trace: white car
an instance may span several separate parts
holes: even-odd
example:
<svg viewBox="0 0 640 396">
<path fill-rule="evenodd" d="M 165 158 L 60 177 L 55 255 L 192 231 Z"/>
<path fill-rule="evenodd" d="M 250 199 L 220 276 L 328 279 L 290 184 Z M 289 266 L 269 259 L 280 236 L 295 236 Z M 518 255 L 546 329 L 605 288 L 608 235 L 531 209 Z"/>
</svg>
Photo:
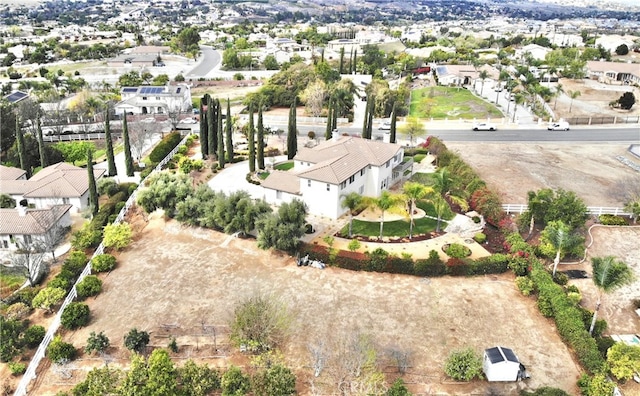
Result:
<svg viewBox="0 0 640 396">
<path fill-rule="evenodd" d="M 385 122 L 381 123 L 378 129 L 381 130 L 390 130 L 391 128 L 391 122 L 389 121 L 383 121 Z"/>
<path fill-rule="evenodd" d="M 472 128 L 473 131 L 496 131 L 497 129 L 496 125 L 492 123 L 484 122 L 480 122 L 482 123 L 475 123 Z"/>
<path fill-rule="evenodd" d="M 189 117 L 190 118 L 185 118 L 180 121 L 180 123 L 187 124 L 196 124 L 198 121 L 194 119 Z"/>
<path fill-rule="evenodd" d="M 561 130 L 568 131 L 570 128 L 569 123 L 564 121 L 559 121 L 561 122 L 550 123 L 547 128 L 549 130 Z"/>
</svg>

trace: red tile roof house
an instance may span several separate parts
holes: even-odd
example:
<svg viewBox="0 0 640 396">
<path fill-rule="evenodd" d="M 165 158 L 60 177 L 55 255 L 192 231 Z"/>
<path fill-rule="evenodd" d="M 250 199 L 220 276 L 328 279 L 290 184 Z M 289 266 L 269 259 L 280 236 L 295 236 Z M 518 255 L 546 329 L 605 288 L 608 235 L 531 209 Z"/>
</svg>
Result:
<svg viewBox="0 0 640 396">
<path fill-rule="evenodd" d="M 371 197 L 379 197 L 382 191 L 405 179 L 405 172 L 411 168 L 412 160 L 404 161 L 404 149 L 400 145 L 334 134 L 333 138 L 313 148 L 302 148 L 294 158 L 294 168 L 290 171 L 274 171 L 262 182 L 267 202 L 278 205 L 284 202 L 290 202 L 295 198 L 304 201 L 310 214 L 336 219 L 346 213 L 348 209 L 342 207 L 342 197 L 352 192 Z"/>
<path fill-rule="evenodd" d="M 77 213 L 89 208 L 89 187 L 87 170 L 67 163 L 61 162 L 45 168 L 40 171 L 27 180 L 12 178 L 19 173 L 14 168 L 0 167 L 0 191 L 12 197 L 18 203 L 26 198 L 29 207 L 39 209 L 46 209 L 56 205 L 67 204 L 71 205 L 71 213 Z M 94 175 L 97 181 L 104 175 L 105 169 L 94 169 Z"/>
<path fill-rule="evenodd" d="M 68 204 L 54 206 L 46 209 L 29 209 L 19 205 L 17 208 L 7 209 L 0 209 L 0 256 L 12 252 L 26 245 L 31 245 L 39 243 L 46 249 L 48 249 L 47 244 L 55 245 L 64 233 L 65 235 L 71 225 L 70 209 L 73 207 Z"/>
</svg>

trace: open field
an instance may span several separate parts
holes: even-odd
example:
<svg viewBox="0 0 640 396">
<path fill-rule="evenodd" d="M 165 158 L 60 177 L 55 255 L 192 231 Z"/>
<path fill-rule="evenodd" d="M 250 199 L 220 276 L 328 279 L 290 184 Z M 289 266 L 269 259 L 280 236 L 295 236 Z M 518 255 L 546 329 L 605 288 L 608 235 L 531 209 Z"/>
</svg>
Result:
<svg viewBox="0 0 640 396">
<path fill-rule="evenodd" d="M 501 112 L 492 104 L 485 101 L 473 95 L 469 90 L 463 88 L 439 87 L 429 87 L 413 90 L 411 96 L 410 115 L 415 117 L 426 118 L 432 117 L 436 119 L 452 118 L 473 119 L 479 119 L 489 117 L 497 117 L 501 116 Z M 430 112 L 424 109 L 431 107 Z"/>
<path fill-rule="evenodd" d="M 510 274 L 464 279 L 446 277 L 431 279 L 387 274 L 359 273 L 333 268 L 322 270 L 295 266 L 293 259 L 256 249 L 254 240 L 229 239 L 226 235 L 207 230 L 184 228 L 155 214 L 131 247 L 119 256 L 119 266 L 104 279 L 104 291 L 89 303 L 94 318 L 88 327 L 66 334 L 65 338 L 77 347 L 83 347 L 91 331 L 104 331 L 116 348 L 109 353 L 115 365 L 126 364 L 128 353 L 123 349 L 122 336 L 133 327 L 150 331 L 152 346 L 166 347 L 169 335 L 175 335 L 183 357 L 204 357 L 213 365 L 246 364 L 246 358 L 227 344 L 228 324 L 237 301 L 257 293 L 269 293 L 287 302 L 293 319 L 293 329 L 284 350 L 287 363 L 297 371 L 299 393 L 310 394 L 308 382 L 312 380 L 321 394 L 334 394 L 336 390 L 330 365 L 317 379 L 311 375 L 308 345 L 324 341 L 326 345 L 335 346 L 349 334 L 366 334 L 372 337 L 380 353 L 393 346 L 411 351 L 411 365 L 405 378 L 414 393 L 445 392 L 451 394 L 485 394 L 489 388 L 488 382 L 478 381 L 468 384 L 453 383 L 445 378 L 442 367 L 447 355 L 454 349 L 469 346 L 480 352 L 487 347 L 502 345 L 513 348 L 533 377 L 525 383 L 492 384 L 491 388 L 502 394 L 514 394 L 523 387 L 557 386 L 575 394 L 575 384 L 579 371 L 566 347 L 559 338 L 551 322 L 538 314 L 534 299 L 520 296 Z M 50 370 L 39 376 L 38 394 L 51 394 L 65 387 L 58 374 Z M 83 370 L 103 363 L 99 358 L 74 360 L 74 375 L 68 382 L 73 383 L 84 377 Z M 382 369 L 391 380 L 397 376 L 397 370 L 387 360 L 382 362 Z"/>
</svg>

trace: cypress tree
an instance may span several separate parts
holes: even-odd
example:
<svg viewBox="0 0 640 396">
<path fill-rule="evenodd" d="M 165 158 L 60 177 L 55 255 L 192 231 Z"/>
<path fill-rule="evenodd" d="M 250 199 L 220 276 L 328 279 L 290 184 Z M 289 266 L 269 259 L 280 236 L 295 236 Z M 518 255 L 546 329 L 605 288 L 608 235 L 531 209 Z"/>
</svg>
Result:
<svg viewBox="0 0 640 396">
<path fill-rule="evenodd" d="M 27 178 L 31 178 L 31 169 L 27 165 L 26 147 L 25 145 L 24 136 L 20 124 L 20 119 L 17 114 L 15 118 L 16 123 L 15 127 L 16 133 L 16 140 L 17 146 L 20 165 L 20 168 L 26 172 Z"/>
<path fill-rule="evenodd" d="M 368 127 L 369 118 L 370 106 L 370 95 L 368 95 L 366 104 L 365 109 L 363 124 L 362 134 L 362 138 L 369 138 L 367 137 Z"/>
<path fill-rule="evenodd" d="M 97 187 L 93 170 L 93 162 L 92 153 L 91 149 L 87 149 L 87 168 L 88 172 L 89 194 L 89 203 L 91 210 L 92 216 L 95 216 L 98 212 L 99 207 Z"/>
<path fill-rule="evenodd" d="M 339 73 L 342 74 L 343 74 L 344 60 L 345 52 L 344 47 L 341 47 L 340 49 L 339 68 Z"/>
<path fill-rule="evenodd" d="M 352 63 L 352 73 L 355 74 L 356 74 L 357 70 L 356 66 L 357 64 L 357 49 L 355 49 L 354 52 Z"/>
<path fill-rule="evenodd" d="M 227 163 L 233 163 L 234 154 L 233 152 L 232 129 L 232 125 L 230 106 L 230 102 L 227 98 L 227 111 L 226 115 L 225 136 L 225 142 L 227 157 Z"/>
<path fill-rule="evenodd" d="M 208 143 L 207 142 L 208 150 L 208 156 L 212 156 L 216 153 L 217 149 L 217 99 L 209 98 L 206 114 L 206 124 Z"/>
<path fill-rule="evenodd" d="M 200 128 L 199 133 L 199 138 L 201 150 L 202 158 L 206 159 L 209 153 L 208 140 L 208 121 L 207 123 L 208 108 L 211 102 L 209 94 L 205 94 L 200 100 L 199 108 L 200 116 L 199 124 Z M 207 112 L 204 111 L 206 105 L 207 107 Z"/>
<path fill-rule="evenodd" d="M 353 49 L 351 49 L 350 54 L 348 68 L 348 74 L 351 74 L 352 69 L 353 53 Z"/>
<path fill-rule="evenodd" d="M 249 115 L 248 134 L 249 164 L 249 169 L 251 173 L 255 172 L 256 166 L 256 161 L 255 154 L 256 156 L 255 141 L 254 135 L 255 133 L 254 129 L 253 116 L 253 108 L 250 104 L 249 109 Z"/>
<path fill-rule="evenodd" d="M 217 148 L 217 157 L 219 168 L 224 168 L 225 163 L 224 148 L 223 132 L 222 123 L 222 112 L 220 106 L 219 107 L 217 122 L 217 139 L 218 143 Z"/>
<path fill-rule="evenodd" d="M 332 112 L 331 125 L 331 129 L 332 131 L 337 129 L 338 108 L 338 101 L 334 98 L 332 105 Z"/>
<path fill-rule="evenodd" d="M 294 158 L 296 154 L 297 150 L 297 136 L 296 113 L 296 97 L 294 97 L 293 102 L 290 109 L 288 126 L 287 141 L 287 156 L 289 160 Z"/>
<path fill-rule="evenodd" d="M 48 167 L 48 160 L 42 133 L 41 116 L 39 111 L 36 116 L 36 130 L 38 143 L 38 147 L 40 158 L 40 163 L 42 168 Z"/>
<path fill-rule="evenodd" d="M 332 136 L 333 112 L 334 111 L 332 107 L 333 106 L 333 102 L 330 98 L 328 104 L 328 110 L 326 126 L 325 135 L 325 140 L 330 140 Z"/>
<path fill-rule="evenodd" d="M 258 141 L 257 150 L 257 161 L 258 169 L 265 169 L 264 158 L 264 131 L 262 109 L 262 104 L 260 103 L 259 105 L 257 127 L 257 143 Z"/>
<path fill-rule="evenodd" d="M 368 115 L 367 130 L 367 138 L 370 139 L 372 138 L 372 133 L 373 117 L 375 109 L 375 98 L 372 94 L 371 97 L 371 103 Z"/>
<path fill-rule="evenodd" d="M 134 169 L 129 136 L 127 119 L 126 112 L 123 116 L 123 124 L 122 122 L 123 132 L 124 150 L 126 174 L 128 177 L 132 177 L 134 174 Z"/>
<path fill-rule="evenodd" d="M 110 127 L 110 110 L 111 104 L 106 102 L 106 108 L 104 113 L 105 117 L 104 123 L 105 129 L 105 135 L 106 153 L 108 166 L 107 176 L 117 176 L 117 171 L 115 162 L 113 144 Z"/>
<path fill-rule="evenodd" d="M 394 101 L 392 108 L 390 126 L 390 143 L 396 143 L 396 102 Z"/>
</svg>

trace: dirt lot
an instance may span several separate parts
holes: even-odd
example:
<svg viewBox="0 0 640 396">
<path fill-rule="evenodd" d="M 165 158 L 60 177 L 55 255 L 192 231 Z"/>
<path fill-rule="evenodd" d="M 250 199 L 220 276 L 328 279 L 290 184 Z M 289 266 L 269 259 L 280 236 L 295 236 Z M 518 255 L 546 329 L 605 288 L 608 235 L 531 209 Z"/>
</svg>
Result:
<svg viewBox="0 0 640 396">
<path fill-rule="evenodd" d="M 639 160 L 627 152 L 628 145 L 618 144 L 525 143 L 527 144 L 471 143 L 445 142 L 448 148 L 459 152 L 463 159 L 472 166 L 489 185 L 499 191 L 504 203 L 526 204 L 527 191 L 536 191 L 542 188 L 563 189 L 573 191 L 589 206 L 611 206 L 620 207 L 624 204 L 615 198 L 612 189 L 616 182 L 637 175 L 636 171 L 617 160 L 616 156 L 620 155 L 640 164 Z"/>
<path fill-rule="evenodd" d="M 563 87 L 565 94 L 559 97 L 556 104 L 555 98 L 548 104 L 553 108 L 555 107 L 556 118 L 564 118 L 568 119 L 572 117 L 583 116 L 636 116 L 640 115 L 640 107 L 637 102 L 630 110 L 625 110 L 610 108 L 609 103 L 620 98 L 624 92 L 629 91 L 633 92 L 636 98 L 640 98 L 640 89 L 628 86 L 604 84 L 594 80 L 583 79 L 579 80 L 561 79 L 559 84 Z M 569 91 L 580 92 L 580 95 L 572 101 L 568 94 Z M 552 87 L 558 84 L 552 83 Z M 547 86 L 544 82 L 542 85 Z"/>
<path fill-rule="evenodd" d="M 257 250 L 253 240 L 228 239 L 226 235 L 206 230 L 182 228 L 177 222 L 166 222 L 156 215 L 135 243 L 119 257 L 119 267 L 104 278 L 104 291 L 95 299 L 89 302 L 94 319 L 88 327 L 66 335 L 66 339 L 78 347 L 83 346 L 90 331 L 104 331 L 117 348 L 111 351 L 112 364 L 125 363 L 127 355 L 122 345 L 122 337 L 132 326 L 152 333 L 152 346 L 167 346 L 169 333 L 176 335 L 183 357 L 200 356 L 213 364 L 246 364 L 246 359 L 229 346 L 226 340 L 227 324 L 236 301 L 256 293 L 272 293 L 288 303 L 293 316 L 293 330 L 285 350 L 288 363 L 298 371 L 300 393 L 309 395 L 310 364 L 308 344 L 323 340 L 330 345 L 346 335 L 358 332 L 370 335 L 382 351 L 392 345 L 412 351 L 412 365 L 406 378 L 415 393 L 442 392 L 450 394 L 486 394 L 488 383 L 480 381 L 469 384 L 452 383 L 444 377 L 442 366 L 449 351 L 469 345 L 479 352 L 488 347 L 502 345 L 513 348 L 533 376 L 527 383 L 496 384 L 491 387 L 501 394 L 515 394 L 519 387 L 557 386 L 573 393 L 579 370 L 550 322 L 539 315 L 533 299 L 525 298 L 515 289 L 511 275 L 471 278 L 462 283 L 456 278 L 427 279 L 387 274 L 357 273 L 332 268 L 324 270 L 295 266 L 292 259 Z M 103 363 L 99 359 L 74 361 L 73 378 L 62 381 L 60 373 L 51 370 L 40 376 L 38 394 L 51 394 L 82 378 L 82 368 Z M 321 395 L 335 393 L 331 371 L 328 367 L 314 382 Z M 385 373 L 392 379 L 397 375 L 394 367 L 383 363 Z M 216 333 L 215 352 L 212 331 L 215 327 Z"/>
</svg>

